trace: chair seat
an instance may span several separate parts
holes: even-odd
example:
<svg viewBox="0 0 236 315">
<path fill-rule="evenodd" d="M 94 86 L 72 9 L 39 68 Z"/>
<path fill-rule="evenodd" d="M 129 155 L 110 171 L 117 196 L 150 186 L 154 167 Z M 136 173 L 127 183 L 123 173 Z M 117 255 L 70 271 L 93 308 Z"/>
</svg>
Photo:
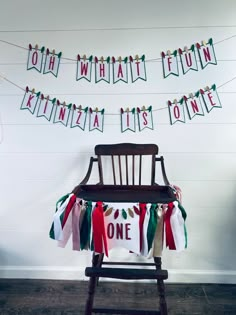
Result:
<svg viewBox="0 0 236 315">
<path fill-rule="evenodd" d="M 85 270 L 85 275 L 89 277 L 101 277 L 119 279 L 134 279 L 138 280 L 147 279 L 159 279 L 164 280 L 168 278 L 168 274 L 167 270 L 158 270 L 130 268 L 129 269 L 125 268 L 109 268 L 91 267 L 87 267 Z"/>
<path fill-rule="evenodd" d="M 79 185 L 80 189 L 77 193 L 77 197 L 87 201 L 91 201 L 116 202 L 133 202 L 156 203 L 167 203 L 175 201 L 176 197 L 171 186 L 153 185 L 92 185 Z"/>
</svg>

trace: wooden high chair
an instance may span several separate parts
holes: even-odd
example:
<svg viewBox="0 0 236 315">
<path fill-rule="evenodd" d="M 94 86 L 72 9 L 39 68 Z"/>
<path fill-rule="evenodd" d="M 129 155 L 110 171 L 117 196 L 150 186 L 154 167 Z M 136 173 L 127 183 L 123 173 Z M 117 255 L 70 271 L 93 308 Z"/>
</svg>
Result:
<svg viewBox="0 0 236 315">
<path fill-rule="evenodd" d="M 100 144 L 95 146 L 95 153 L 96 157 L 91 157 L 89 167 L 86 176 L 78 186 L 73 191 L 78 197 L 86 201 L 90 201 L 117 202 L 121 203 L 128 202 L 136 203 L 140 202 L 145 203 L 152 203 L 165 204 L 176 200 L 175 194 L 169 184 L 165 170 L 163 157 L 158 157 L 158 146 L 154 144 L 145 144 L 122 143 L 105 145 Z M 156 314 L 167 315 L 167 308 L 165 296 L 164 280 L 168 279 L 168 271 L 161 269 L 161 257 L 154 257 L 154 262 L 150 263 L 126 262 L 107 262 L 103 261 L 104 254 L 93 253 L 92 266 L 85 269 L 85 275 L 90 278 L 89 283 L 88 295 L 86 304 L 85 315 L 89 315 L 93 313 L 114 314 Z M 159 310 L 137 310 L 98 308 L 93 308 L 94 296 L 98 278 L 107 278 L 132 280 L 153 279 L 157 280 L 157 287 L 159 294 Z M 96 185 L 88 184 L 92 173 L 93 165 L 96 161 L 98 168 L 99 181 Z M 157 184 L 155 180 L 156 168 L 156 162 L 160 162 L 161 169 L 164 185 Z M 112 173 L 112 184 L 105 182 L 104 169 L 108 169 L 109 164 L 112 166 L 108 172 L 108 178 Z M 147 176 L 147 170 L 148 163 L 150 167 L 149 184 L 143 184 L 143 175 Z M 137 266 L 153 266 L 153 269 L 137 268 Z M 108 265 L 112 267 L 103 267 Z"/>
</svg>

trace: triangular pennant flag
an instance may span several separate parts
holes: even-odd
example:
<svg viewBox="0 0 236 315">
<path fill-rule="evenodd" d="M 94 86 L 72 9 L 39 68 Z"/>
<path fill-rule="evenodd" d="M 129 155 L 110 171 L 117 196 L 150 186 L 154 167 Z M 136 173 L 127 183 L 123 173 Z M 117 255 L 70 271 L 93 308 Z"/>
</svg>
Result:
<svg viewBox="0 0 236 315">
<path fill-rule="evenodd" d="M 190 70 L 198 71 L 198 67 L 196 58 L 195 47 L 193 44 L 189 50 L 186 46 L 184 49 L 184 50 L 179 49 L 179 53 L 182 67 L 183 73 L 184 74 L 185 74 Z"/>
<path fill-rule="evenodd" d="M 190 94 L 190 97 L 188 97 L 184 96 L 183 98 L 186 104 L 187 111 L 190 119 L 191 119 L 197 115 L 204 116 L 203 108 L 202 107 L 201 100 L 199 96 L 199 92 L 195 94 L 195 96 L 192 94 Z"/>
<path fill-rule="evenodd" d="M 77 108 L 75 104 L 72 107 L 72 113 L 71 124 L 71 128 L 78 127 L 82 129 L 83 130 L 85 129 L 86 119 L 87 117 L 88 107 L 87 107 L 83 109 L 81 105 L 78 107 Z"/>
<path fill-rule="evenodd" d="M 121 131 L 124 132 L 128 130 L 135 132 L 136 128 L 135 127 L 135 108 L 134 108 L 130 111 L 128 107 L 125 111 L 122 107 L 121 109 Z"/>
<path fill-rule="evenodd" d="M 139 108 L 137 108 L 138 119 L 139 131 L 142 131 L 143 129 L 148 128 L 153 130 L 153 123 L 152 110 L 152 106 L 150 106 L 146 109 L 144 105 L 141 109 Z"/>
<path fill-rule="evenodd" d="M 106 81 L 104 82 L 110 83 L 110 57 L 107 57 L 106 61 L 102 56 L 101 59 L 97 59 L 99 58 L 95 57 L 95 83 L 97 83 L 101 81 Z"/>
<path fill-rule="evenodd" d="M 54 123 L 58 123 L 58 122 L 63 124 L 63 125 L 67 126 L 70 113 L 71 107 L 71 103 L 70 105 L 66 105 L 65 101 L 62 105 L 58 99 L 57 101 L 55 113 L 54 119 Z"/>
<path fill-rule="evenodd" d="M 77 64 L 76 79 L 77 81 L 84 78 L 85 79 L 90 82 L 91 82 L 92 65 L 92 61 L 93 57 L 91 56 L 88 58 L 87 59 L 85 54 L 81 59 L 80 55 L 78 55 L 77 58 Z"/>
<path fill-rule="evenodd" d="M 216 65 L 217 63 L 212 39 L 210 39 L 207 43 L 204 41 L 202 41 L 202 45 L 201 46 L 198 42 L 196 45 L 196 48 L 197 46 L 199 56 L 202 69 L 203 69 L 209 64 L 211 64 Z"/>
<path fill-rule="evenodd" d="M 106 110 L 102 109 L 100 112 L 97 107 L 95 110 L 92 110 L 90 107 L 90 114 L 89 127 L 89 131 L 92 131 L 96 129 L 102 132 L 103 132 L 104 118 L 104 111 Z"/>
<path fill-rule="evenodd" d="M 178 121 L 181 122 L 185 123 L 185 119 L 183 103 L 182 100 L 179 102 L 176 101 L 178 100 L 174 100 L 174 102 L 168 101 L 168 106 L 170 118 L 171 125 L 172 125 Z"/>
<path fill-rule="evenodd" d="M 34 49 L 30 43 L 28 53 L 27 70 L 35 69 L 39 72 L 43 71 L 42 70 L 43 57 L 43 53 L 45 48 L 43 47 L 39 49 L 37 45 L 36 45 Z"/>
<path fill-rule="evenodd" d="M 114 84 L 120 81 L 127 83 L 128 83 L 128 78 L 127 63 L 128 59 L 127 57 L 122 60 L 122 59 L 120 56 L 117 61 L 114 57 L 112 57 L 112 61 L 113 75 L 113 82 Z"/>
<path fill-rule="evenodd" d="M 46 57 L 45 62 L 43 74 L 51 73 L 56 77 L 57 77 L 60 63 L 61 56 L 62 54 L 61 52 L 57 54 L 56 54 L 54 50 L 51 53 L 48 48 L 46 51 Z"/>
<path fill-rule="evenodd" d="M 38 109 L 37 116 L 38 117 L 45 117 L 49 122 L 51 119 L 51 118 L 54 106 L 56 100 L 55 97 L 52 101 L 49 97 L 50 96 L 45 97 L 42 93 L 41 95 Z"/>
<path fill-rule="evenodd" d="M 217 92 L 215 84 L 210 87 L 212 88 L 206 87 L 205 91 L 201 89 L 200 92 L 202 96 L 204 103 L 208 112 L 208 113 L 214 108 L 222 108 L 222 106 Z"/>
<path fill-rule="evenodd" d="M 137 55 L 133 58 L 134 57 L 130 56 L 130 63 L 131 77 L 132 83 L 139 79 L 146 81 L 147 80 L 145 62 L 145 55 L 142 55 L 140 59 L 138 55 Z"/>
<path fill-rule="evenodd" d="M 25 93 L 21 106 L 21 110 L 27 109 L 33 114 L 34 114 L 36 107 L 39 98 L 40 92 L 37 93 L 36 94 L 34 89 L 30 90 L 28 89 L 30 88 L 26 87 Z"/>
<path fill-rule="evenodd" d="M 172 74 L 176 76 L 179 76 L 178 62 L 177 59 L 177 50 L 176 50 L 172 53 L 169 51 L 168 50 L 166 55 L 164 52 L 161 53 L 162 59 L 163 72 L 164 78 L 165 78 Z"/>
</svg>

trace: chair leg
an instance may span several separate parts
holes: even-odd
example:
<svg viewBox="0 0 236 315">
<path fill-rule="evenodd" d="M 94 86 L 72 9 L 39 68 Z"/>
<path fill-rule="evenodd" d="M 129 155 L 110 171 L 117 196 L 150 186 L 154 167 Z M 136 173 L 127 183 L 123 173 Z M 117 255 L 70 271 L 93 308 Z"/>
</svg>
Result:
<svg viewBox="0 0 236 315">
<path fill-rule="evenodd" d="M 165 288 L 164 281 L 158 279 L 157 282 L 158 289 L 159 295 L 159 301 L 160 311 L 161 315 L 166 315 L 168 314 L 166 301 L 165 296 Z M 156 270 L 161 269 L 161 263 L 162 265 L 161 258 L 162 257 L 154 257 L 154 261 L 156 265 Z"/>
<path fill-rule="evenodd" d="M 88 294 L 86 302 L 85 311 L 85 315 L 91 315 L 92 313 L 94 299 L 95 289 L 98 282 L 98 278 L 96 277 L 90 277 L 89 281 L 88 290 Z M 103 259 L 103 254 L 94 255 L 96 254 L 94 253 L 93 252 L 92 265 L 94 267 L 101 267 L 101 266 Z"/>
</svg>

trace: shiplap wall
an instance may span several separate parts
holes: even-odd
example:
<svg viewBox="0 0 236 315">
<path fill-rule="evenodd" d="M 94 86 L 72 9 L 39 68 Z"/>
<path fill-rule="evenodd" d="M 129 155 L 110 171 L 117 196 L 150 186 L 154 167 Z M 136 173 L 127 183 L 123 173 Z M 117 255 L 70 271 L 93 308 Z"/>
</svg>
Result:
<svg viewBox="0 0 236 315">
<path fill-rule="evenodd" d="M 64 249 L 58 248 L 48 235 L 57 199 L 72 189 L 83 177 L 95 144 L 124 142 L 155 143 L 159 145 L 161 155 L 165 157 L 167 173 L 171 183 L 180 186 L 183 192 L 183 204 L 188 214 L 187 222 L 189 246 L 185 252 L 164 251 L 163 267 L 169 269 L 169 281 L 236 283 L 235 223 L 236 161 L 236 108 L 235 103 L 236 81 L 227 82 L 236 76 L 236 22 L 236 2 L 232 0 L 221 1 L 199 0 L 162 1 L 158 0 L 144 1 L 116 1 L 35 1 L 23 0 L 18 2 L 11 0 L 1 2 L 0 19 L 0 74 L 18 86 L 1 79 L 0 86 L 0 120 L 0 277 L 84 279 L 84 266 L 90 264 L 91 252 L 72 252 L 70 244 Z M 62 57 L 76 59 L 77 53 L 98 56 L 124 56 L 145 54 L 147 60 L 160 58 L 160 52 L 184 47 L 212 37 L 216 44 L 215 49 L 218 65 L 208 65 L 204 70 L 193 71 L 183 75 L 180 68 L 180 76 L 163 79 L 161 62 L 146 62 L 147 81 L 138 81 L 132 84 L 118 83 L 114 85 L 101 82 L 97 84 L 75 80 L 76 62 L 63 59 L 57 77 L 41 74 L 34 70 L 26 71 L 27 53 L 28 44 L 43 46 L 63 53 Z M 105 108 L 104 132 L 73 129 L 49 122 L 43 118 L 37 118 L 28 111 L 19 111 L 26 85 L 63 101 L 94 107 Z M 219 86 L 226 83 L 218 91 L 222 106 L 201 117 L 171 126 L 167 109 L 157 110 L 167 106 L 167 100 L 181 97 L 213 83 Z M 121 133 L 119 111 L 120 107 L 134 107 L 153 105 L 154 130 Z M 128 254 L 120 250 L 110 256 L 130 259 Z"/>
</svg>

